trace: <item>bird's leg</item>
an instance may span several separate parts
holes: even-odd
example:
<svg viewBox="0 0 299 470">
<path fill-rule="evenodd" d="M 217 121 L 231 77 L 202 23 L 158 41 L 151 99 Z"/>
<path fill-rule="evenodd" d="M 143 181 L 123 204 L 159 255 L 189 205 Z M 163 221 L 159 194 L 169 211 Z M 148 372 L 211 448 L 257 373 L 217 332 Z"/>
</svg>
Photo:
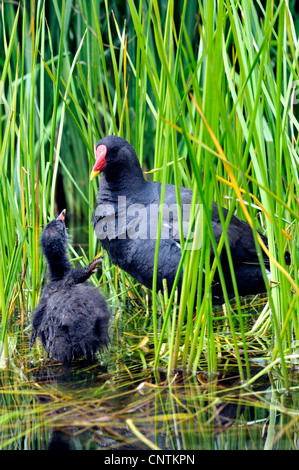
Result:
<svg viewBox="0 0 299 470">
<path fill-rule="evenodd" d="M 97 270 L 96 266 L 102 262 L 103 258 L 98 258 L 94 260 L 89 264 L 88 268 L 89 277 L 93 274 L 97 272 Z"/>
<path fill-rule="evenodd" d="M 73 272 L 73 279 L 75 284 L 83 283 L 84 282 L 89 279 L 89 277 L 97 271 L 97 265 L 102 262 L 102 258 L 98 258 L 94 260 L 87 266 L 88 267 Z"/>
</svg>

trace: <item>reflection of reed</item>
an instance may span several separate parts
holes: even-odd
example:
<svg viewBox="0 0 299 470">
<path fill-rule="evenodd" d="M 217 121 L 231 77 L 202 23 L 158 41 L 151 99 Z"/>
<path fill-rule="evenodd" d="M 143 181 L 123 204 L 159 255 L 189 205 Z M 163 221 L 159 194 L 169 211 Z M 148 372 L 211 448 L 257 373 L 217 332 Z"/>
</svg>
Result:
<svg viewBox="0 0 299 470">
<path fill-rule="evenodd" d="M 277 375 L 269 378 L 265 376 L 250 389 L 243 388 L 239 381 L 238 370 L 220 373 L 212 379 L 203 373 L 195 376 L 182 374 L 175 374 L 171 380 L 161 371 L 152 374 L 135 367 L 127 371 L 112 373 L 98 363 L 91 366 L 80 360 L 73 369 L 66 369 L 51 362 L 45 367 L 34 368 L 25 381 L 16 377 L 16 370 L 10 374 L 1 373 L 0 417 L 3 422 L 0 447 L 10 449 L 18 448 L 81 449 L 131 450 L 142 449 L 185 450 L 248 449 L 279 448 L 292 448 L 298 425 L 296 410 L 298 405 L 298 394 L 296 386 L 290 398 L 285 395 L 281 377 Z M 297 384 L 298 374 L 293 377 Z"/>
</svg>

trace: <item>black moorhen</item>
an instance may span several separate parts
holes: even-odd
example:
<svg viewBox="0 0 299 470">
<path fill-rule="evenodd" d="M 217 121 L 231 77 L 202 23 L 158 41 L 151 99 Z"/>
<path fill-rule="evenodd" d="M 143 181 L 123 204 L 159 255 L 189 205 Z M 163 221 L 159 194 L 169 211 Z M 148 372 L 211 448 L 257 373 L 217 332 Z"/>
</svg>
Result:
<svg viewBox="0 0 299 470">
<path fill-rule="evenodd" d="M 125 140 L 116 136 L 108 136 L 97 142 L 95 151 L 96 161 L 91 174 L 91 180 L 102 172 L 96 206 L 91 220 L 102 247 L 106 249 L 112 262 L 117 265 L 146 287 L 152 289 L 157 223 L 151 228 L 153 209 L 160 204 L 161 183 L 145 180 L 137 157 L 133 147 Z M 243 296 L 267 291 L 262 273 L 251 227 L 247 223 L 232 215 L 227 234 L 237 282 L 239 295 Z M 170 228 L 169 235 L 160 240 L 157 277 L 157 290 L 162 289 L 162 281 L 165 277 L 169 290 L 173 284 L 181 256 L 180 238 L 169 218 L 163 219 L 163 227 Z M 230 297 L 234 297 L 234 291 L 225 246 L 221 253 L 221 263 L 225 278 L 227 291 Z M 217 205 L 213 203 L 211 224 L 217 245 L 223 232 Z M 175 185 L 167 184 L 165 189 L 164 206 L 170 207 L 176 203 Z M 218 303 L 223 301 L 222 291 L 218 276 L 216 271 L 212 288 L 213 303 Z M 191 205 L 192 189 L 180 188 L 181 205 Z M 269 266 L 269 259 L 263 254 L 265 265 Z M 225 219 L 228 211 L 223 208 L 223 214 Z M 260 234 L 266 245 L 268 239 Z M 211 247 L 211 262 L 214 256 Z M 271 274 L 267 269 L 267 275 Z"/>
<path fill-rule="evenodd" d="M 33 332 L 30 345 L 31 348 L 38 336 L 46 352 L 55 359 L 62 362 L 67 367 L 73 359 L 82 357 L 88 360 L 93 360 L 96 352 L 108 344 L 108 329 L 110 314 L 104 299 L 95 287 L 85 281 L 96 271 L 96 266 L 101 260 L 97 259 L 85 268 L 77 270 L 72 269 L 71 264 L 67 256 L 67 234 L 65 224 L 65 210 L 57 218 L 49 222 L 43 231 L 41 238 L 42 250 L 46 258 L 50 274 L 50 282 L 44 287 L 39 304 L 33 312 Z"/>
</svg>

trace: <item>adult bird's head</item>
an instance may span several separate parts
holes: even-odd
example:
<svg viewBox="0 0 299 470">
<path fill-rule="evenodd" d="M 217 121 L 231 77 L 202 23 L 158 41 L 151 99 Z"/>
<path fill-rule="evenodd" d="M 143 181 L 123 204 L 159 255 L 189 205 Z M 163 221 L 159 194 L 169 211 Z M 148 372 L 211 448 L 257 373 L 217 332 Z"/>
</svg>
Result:
<svg viewBox="0 0 299 470">
<path fill-rule="evenodd" d="M 99 141 L 97 143 L 95 147 L 95 156 L 96 160 L 89 179 L 92 180 L 98 175 L 103 172 L 107 180 L 130 179 L 135 176 L 143 178 L 143 174 L 137 157 L 134 149 L 126 140 L 120 137 L 114 135 L 105 137 Z"/>
</svg>

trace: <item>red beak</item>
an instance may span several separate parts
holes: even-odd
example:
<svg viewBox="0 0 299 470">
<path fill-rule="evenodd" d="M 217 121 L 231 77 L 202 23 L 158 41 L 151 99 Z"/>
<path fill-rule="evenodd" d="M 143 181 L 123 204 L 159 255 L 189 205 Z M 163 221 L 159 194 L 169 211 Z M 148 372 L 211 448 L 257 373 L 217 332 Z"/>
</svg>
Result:
<svg viewBox="0 0 299 470">
<path fill-rule="evenodd" d="M 90 180 L 94 179 L 94 178 L 104 170 L 107 164 L 105 157 L 106 157 L 107 153 L 107 147 L 104 145 L 99 145 L 96 150 L 95 152 L 96 162 L 93 168 L 90 176 Z"/>
</svg>

